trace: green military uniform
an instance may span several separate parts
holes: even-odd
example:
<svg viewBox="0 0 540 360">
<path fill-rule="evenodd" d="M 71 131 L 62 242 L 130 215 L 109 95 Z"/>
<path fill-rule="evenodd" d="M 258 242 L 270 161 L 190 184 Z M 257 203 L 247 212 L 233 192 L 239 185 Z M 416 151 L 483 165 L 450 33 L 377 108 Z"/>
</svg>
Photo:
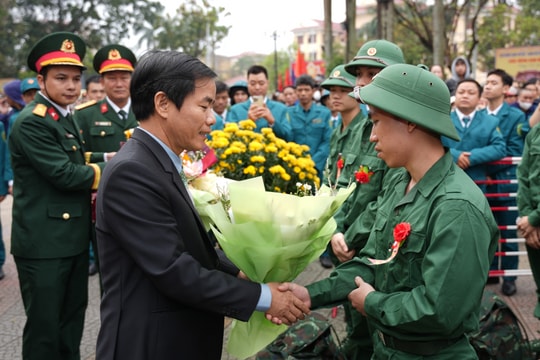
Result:
<svg viewBox="0 0 540 360">
<path fill-rule="evenodd" d="M 92 101 L 77 106 L 74 116 L 81 129 L 85 142 L 85 149 L 90 152 L 116 152 L 124 142 L 127 141 L 126 131 L 134 128 L 138 126 L 137 121 L 131 109 L 131 107 L 126 119 L 122 119 L 113 108 L 106 98 L 98 102 Z"/>
<path fill-rule="evenodd" d="M 76 107 L 75 118 L 81 128 L 85 142 L 85 147 L 88 152 L 113 152 L 118 151 L 121 146 L 127 139 L 126 131 L 139 126 L 129 104 L 125 106 L 130 108 L 121 115 L 119 106 L 113 105 L 108 95 L 105 99 L 98 102 L 92 101 L 82 104 Z M 136 57 L 129 49 L 121 45 L 115 44 L 111 44 L 103 47 L 97 51 L 94 57 L 93 64 L 95 71 L 102 75 L 108 72 L 115 72 L 120 71 L 132 73 L 136 62 Z"/>
<path fill-rule="evenodd" d="M 383 186 L 383 181 L 388 175 L 388 168 L 382 159 L 378 158 L 374 148 L 375 144 L 370 141 L 372 124 L 368 117 L 366 107 L 361 105 L 361 111 L 344 130 L 341 125 L 333 131 L 330 142 L 330 155 L 328 159 L 329 171 L 329 180 L 339 188 L 347 186 L 352 182 L 356 182 L 356 189 L 334 216 L 337 224 L 336 232 L 345 233 L 345 241 L 349 249 L 355 249 L 357 254 L 365 245 L 365 239 L 359 240 L 353 233 L 346 234 L 347 230 L 364 211 L 371 202 L 375 201 Z M 331 86 L 354 87 L 356 80 L 356 67 L 365 66 L 384 68 L 387 64 L 400 63 L 404 62 L 402 51 L 398 46 L 385 40 L 374 40 L 366 43 L 360 48 L 355 58 L 346 65 L 341 65 L 332 70 L 330 77 L 320 85 L 329 91 Z M 344 304 L 344 309 L 346 313 L 348 338 L 345 347 L 348 357 L 360 359 L 370 359 L 372 347 L 370 335 L 365 318 L 348 304 Z M 367 181 L 359 182 L 354 175 L 358 171 L 368 172 Z M 334 264 L 339 264 L 339 260 L 329 251 Z M 342 163 L 342 167 L 338 169 L 337 163 L 339 159 Z"/>
<path fill-rule="evenodd" d="M 308 286 L 313 308 L 345 302 L 350 292 L 356 288 L 354 277 L 360 276 L 377 290 L 366 298 L 365 307 L 368 321 L 373 330 L 374 351 L 378 358 L 419 358 L 385 346 L 382 342 L 380 332 L 385 336 L 402 340 L 412 347 L 422 348 L 432 346 L 415 342 L 431 343 L 445 350 L 430 358 L 437 359 L 477 359 L 464 334 L 475 329 L 478 323 L 478 309 L 491 258 L 498 240 L 498 229 L 486 200 L 482 193 L 466 174 L 454 164 L 450 154 L 446 153 L 428 172 L 410 193 L 404 196 L 410 178 L 404 168 L 391 179 L 383 194 L 375 214 L 370 214 L 375 220 L 357 229 L 357 233 L 369 236 L 369 240 L 357 258 L 339 266 L 329 278 Z M 393 240 L 392 229 L 400 222 L 411 223 L 411 233 L 405 241 L 396 258 L 388 264 L 372 266 L 366 258 L 387 259 Z M 441 345 L 447 340 L 454 343 L 447 345 Z M 463 280 L 467 278 L 467 286 L 463 286 Z"/>
<path fill-rule="evenodd" d="M 518 183 L 517 203 L 520 216 L 528 216 L 529 225 L 540 228 L 540 126 L 534 126 L 525 138 L 525 142 L 522 160 L 517 169 Z M 538 300 L 534 312 L 534 316 L 540 319 L 540 250 L 526 246 L 530 266 L 536 283 Z"/>
<path fill-rule="evenodd" d="M 22 110 L 10 133 L 9 142 L 14 176 L 11 245 L 11 250 L 17 267 L 22 297 L 27 318 L 23 333 L 23 359 L 78 359 L 87 302 L 88 266 L 88 247 L 91 235 L 90 192 L 97 187 L 104 163 L 88 164 L 85 160 L 83 144 L 79 129 L 66 109 L 55 104 L 39 92 L 33 101 Z M 28 58 L 29 68 L 41 73 L 42 69 L 51 65 L 74 66 L 83 69 L 82 59 L 85 52 L 84 42 L 73 33 L 52 33 L 41 40 L 33 48 Z"/>
<path fill-rule="evenodd" d="M 450 153 L 446 150 L 444 155 L 438 159 L 416 184 L 408 191 L 411 178 L 406 169 L 400 168 L 385 179 L 385 184 L 376 202 L 372 202 L 345 233 L 345 238 L 367 242 L 356 258 L 337 267 L 330 277 L 307 286 L 313 308 L 344 303 L 350 292 L 356 289 L 355 277 L 359 276 L 376 289 L 365 297 L 364 308 L 372 335 L 374 357 L 378 359 L 416 359 L 421 357 L 433 359 L 477 359 L 476 355 L 464 334 L 477 328 L 479 307 L 491 259 L 497 245 L 499 232 L 485 196 L 466 174 L 454 164 Z M 394 65 L 383 69 L 371 84 L 359 90 L 360 97 L 368 104 L 433 132 L 454 139 L 460 139 L 449 117 L 450 106 L 448 89 L 444 83 L 428 71 L 409 65 Z M 369 259 L 388 259 L 394 240 L 395 227 L 409 223 L 411 229 L 392 261 L 374 266 Z M 354 358 L 364 358 L 358 352 Z M 467 286 L 463 286 L 463 279 L 467 279 Z"/>
</svg>

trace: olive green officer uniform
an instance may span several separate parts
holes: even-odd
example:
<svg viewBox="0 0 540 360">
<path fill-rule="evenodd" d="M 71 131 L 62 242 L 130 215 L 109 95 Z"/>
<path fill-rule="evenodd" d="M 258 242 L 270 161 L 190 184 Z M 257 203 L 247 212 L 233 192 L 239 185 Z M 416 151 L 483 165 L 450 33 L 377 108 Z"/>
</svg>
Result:
<svg viewBox="0 0 540 360">
<path fill-rule="evenodd" d="M 337 224 L 336 232 L 346 233 L 349 228 L 365 210 L 369 203 L 375 201 L 383 186 L 383 182 L 393 170 L 389 170 L 384 161 L 378 157 L 374 148 L 375 144 L 370 141 L 372 125 L 367 113 L 367 107 L 362 103 L 360 113 L 356 116 L 348 127 L 343 130 L 339 127 L 333 131 L 330 142 L 330 155 L 328 161 L 330 173 L 329 180 L 339 188 L 347 186 L 352 182 L 357 182 L 355 190 L 334 216 Z M 361 66 L 383 68 L 389 64 L 404 63 L 403 53 L 397 45 L 385 40 L 374 40 L 365 43 L 359 50 L 355 58 L 349 63 L 345 65 L 340 65 L 333 69 L 330 76 L 320 86 L 329 90 L 331 86 L 338 86 L 354 88 L 356 80 L 356 67 Z M 347 303 L 343 305 L 346 313 L 348 336 L 344 348 L 348 356 L 357 359 L 370 359 L 372 348 L 370 333 L 365 318 Z M 355 249 L 357 254 L 365 245 L 365 239 L 350 235 L 344 237 L 349 249 Z M 369 173 L 362 181 L 358 181 L 354 175 L 358 170 Z M 339 265 L 339 261 L 332 252 L 329 245 L 329 252 L 334 264 Z M 341 158 L 342 167 L 339 171 L 340 176 L 337 178 L 338 170 L 337 162 Z"/>
<path fill-rule="evenodd" d="M 346 301 L 350 291 L 357 289 L 354 278 L 359 275 L 376 289 L 365 298 L 364 307 L 372 334 L 374 359 L 477 359 L 476 354 L 464 334 L 477 328 L 480 302 L 491 260 L 498 242 L 499 231 L 485 196 L 466 174 L 454 164 L 451 154 L 446 150 L 444 154 L 407 193 L 411 177 L 405 168 L 397 169 L 393 175 L 387 178 L 377 201 L 369 206 L 344 235 L 367 242 L 357 257 L 337 267 L 330 277 L 307 286 L 313 308 L 335 305 Z M 359 91 L 360 98 L 366 103 L 438 134 L 455 139 L 459 139 L 450 119 L 450 97 L 446 85 L 427 70 L 404 64 L 388 66 L 368 85 Z M 409 222 L 411 230 L 392 261 L 374 266 L 368 259 L 388 259 L 394 239 L 393 232 L 397 225 Z M 463 287 L 463 279 L 467 279 L 467 286 Z"/>
<path fill-rule="evenodd" d="M 21 112 L 10 133 L 9 142 L 14 176 L 11 245 L 11 250 L 17 267 L 22 297 L 27 318 L 23 333 L 23 359 L 78 359 L 87 302 L 88 274 L 88 247 L 91 235 L 90 192 L 97 188 L 104 163 L 90 164 L 85 161 L 83 142 L 79 129 L 65 108 L 58 106 L 40 92 Z M 43 68 L 54 65 L 73 66 L 84 69 L 81 61 L 85 53 L 85 43 L 73 33 L 54 33 L 45 37 L 34 46 L 28 58 L 28 64 L 31 69 L 41 73 Z"/>
<path fill-rule="evenodd" d="M 531 225 L 540 229 L 540 126 L 534 126 L 525 138 L 525 142 L 522 160 L 517 169 L 518 184 L 517 203 L 519 212 L 519 216 L 528 216 L 528 220 Z M 537 304 L 534 311 L 534 316 L 540 319 L 540 250 L 526 245 L 529 262 L 537 288 Z"/>
<path fill-rule="evenodd" d="M 99 102 L 93 101 L 88 102 L 77 106 L 74 116 L 82 131 L 85 142 L 85 147 L 88 152 L 113 152 L 118 151 L 121 146 L 127 139 L 126 131 L 130 130 L 138 126 L 135 116 L 128 103 L 129 108 L 122 117 L 119 113 L 119 108 L 115 105 L 113 105 L 110 99 L 107 97 Z M 95 71 L 101 74 L 114 71 L 124 71 L 132 73 L 136 64 L 136 57 L 129 49 L 121 45 L 113 44 L 104 47 L 98 50 L 94 57 L 93 64 Z"/>
<path fill-rule="evenodd" d="M 128 139 L 125 132 L 138 126 L 135 116 L 130 108 L 126 119 L 122 119 L 114 109 L 107 98 L 98 102 L 94 101 L 88 102 L 77 106 L 74 116 L 81 129 L 85 143 L 85 148 L 89 153 L 98 152 L 113 152 L 118 151 L 122 144 Z"/>
</svg>

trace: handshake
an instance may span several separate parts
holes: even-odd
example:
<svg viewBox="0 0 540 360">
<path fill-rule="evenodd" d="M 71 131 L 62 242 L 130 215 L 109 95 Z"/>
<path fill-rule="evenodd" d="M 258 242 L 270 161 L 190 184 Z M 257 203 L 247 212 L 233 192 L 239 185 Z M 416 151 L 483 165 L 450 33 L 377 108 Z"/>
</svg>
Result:
<svg viewBox="0 0 540 360">
<path fill-rule="evenodd" d="M 277 325 L 285 324 L 290 325 L 296 322 L 296 321 L 304 319 L 305 315 L 310 313 L 311 300 L 308 292 L 306 288 L 300 285 L 292 283 L 267 283 L 272 293 L 272 300 L 270 308 L 266 311 L 266 318 L 273 323 Z"/>
</svg>

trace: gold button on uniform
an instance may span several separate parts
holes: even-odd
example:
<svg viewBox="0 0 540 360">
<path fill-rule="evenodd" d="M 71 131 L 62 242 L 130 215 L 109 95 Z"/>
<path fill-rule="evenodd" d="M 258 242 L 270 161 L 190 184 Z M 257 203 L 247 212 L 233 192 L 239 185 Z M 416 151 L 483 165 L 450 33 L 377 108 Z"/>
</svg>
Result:
<svg viewBox="0 0 540 360">
<path fill-rule="evenodd" d="M 77 146 L 75 145 L 73 145 L 72 148 L 73 151 L 76 151 L 77 150 Z"/>
<path fill-rule="evenodd" d="M 70 214 L 68 213 L 63 213 L 62 218 L 65 220 L 69 220 L 70 218 Z"/>
<path fill-rule="evenodd" d="M 101 131 L 100 134 L 100 136 L 104 137 L 106 134 L 106 132 L 105 131 Z"/>
</svg>

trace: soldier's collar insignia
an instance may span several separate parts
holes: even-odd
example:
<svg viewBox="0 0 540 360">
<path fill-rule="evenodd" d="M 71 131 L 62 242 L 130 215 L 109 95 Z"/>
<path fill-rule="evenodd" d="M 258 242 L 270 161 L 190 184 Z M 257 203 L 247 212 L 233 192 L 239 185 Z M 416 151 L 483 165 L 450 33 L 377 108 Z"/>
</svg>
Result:
<svg viewBox="0 0 540 360">
<path fill-rule="evenodd" d="M 107 102 L 105 102 L 101 104 L 101 113 L 103 114 L 107 112 L 108 111 L 108 107 L 106 103 Z"/>
<path fill-rule="evenodd" d="M 50 107 L 47 109 L 47 113 L 53 118 L 53 120 L 57 121 L 59 120 L 59 116 L 58 112 L 53 108 L 55 107 Z"/>
</svg>

